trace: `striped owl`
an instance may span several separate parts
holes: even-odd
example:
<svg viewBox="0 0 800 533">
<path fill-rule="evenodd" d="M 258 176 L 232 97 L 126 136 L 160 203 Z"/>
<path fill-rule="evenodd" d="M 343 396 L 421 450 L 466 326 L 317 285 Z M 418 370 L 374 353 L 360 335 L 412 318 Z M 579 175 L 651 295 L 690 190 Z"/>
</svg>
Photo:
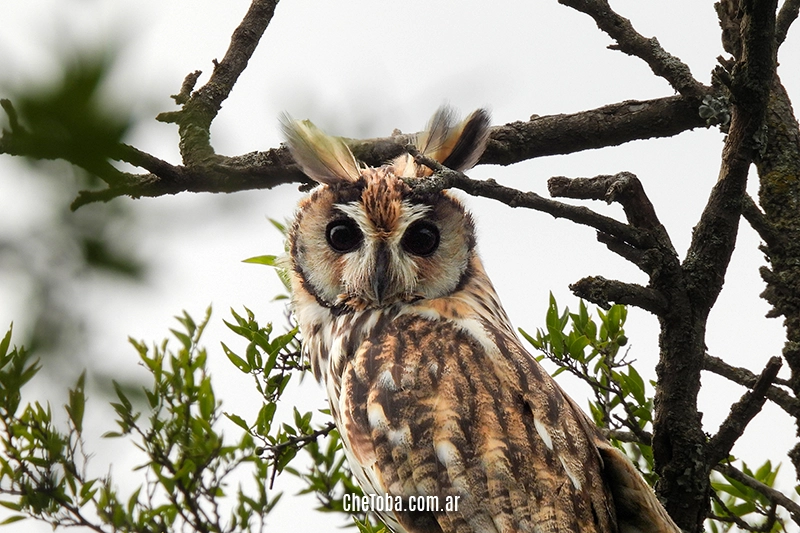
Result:
<svg viewBox="0 0 800 533">
<path fill-rule="evenodd" d="M 417 192 L 411 184 L 433 174 L 407 153 L 376 169 L 360 165 L 342 139 L 328 136 L 309 123 L 284 118 L 283 127 L 294 161 L 319 186 L 301 201 L 289 237 L 289 260 L 293 294 L 293 309 L 314 374 L 324 385 L 351 469 L 366 494 L 385 495 L 407 502 L 420 496 L 436 496 L 440 507 L 421 511 L 398 507 L 378 514 L 397 533 L 622 532 L 679 532 L 628 459 L 606 441 L 594 424 L 539 365 L 520 343 L 477 254 L 474 221 L 458 199 L 448 192 Z M 458 124 L 449 109 L 441 108 L 415 143 L 419 152 L 457 171 L 471 168 L 482 154 L 489 136 L 489 113 L 480 109 Z M 458 504 L 445 510 L 444 501 Z"/>
</svg>

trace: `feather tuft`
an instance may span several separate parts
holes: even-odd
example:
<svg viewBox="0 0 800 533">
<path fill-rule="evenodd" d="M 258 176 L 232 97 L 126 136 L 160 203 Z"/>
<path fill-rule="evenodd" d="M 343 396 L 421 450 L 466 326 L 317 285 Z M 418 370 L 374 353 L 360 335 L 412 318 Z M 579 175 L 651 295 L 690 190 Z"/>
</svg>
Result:
<svg viewBox="0 0 800 533">
<path fill-rule="evenodd" d="M 302 121 L 292 119 L 288 114 L 283 114 L 280 120 L 282 129 L 292 156 L 305 174 L 318 183 L 330 185 L 343 182 L 354 182 L 358 180 L 361 173 L 358 163 L 349 148 L 341 138 L 328 135 L 308 120 Z"/>
<path fill-rule="evenodd" d="M 460 171 L 467 170 L 475 165 L 484 151 L 489 138 L 490 128 L 490 116 L 487 110 L 483 109 L 476 110 L 464 121 L 458 122 L 454 111 L 448 106 L 441 106 L 430 120 L 426 129 L 417 139 L 416 146 L 422 154 L 435 160 L 450 168 Z"/>
</svg>

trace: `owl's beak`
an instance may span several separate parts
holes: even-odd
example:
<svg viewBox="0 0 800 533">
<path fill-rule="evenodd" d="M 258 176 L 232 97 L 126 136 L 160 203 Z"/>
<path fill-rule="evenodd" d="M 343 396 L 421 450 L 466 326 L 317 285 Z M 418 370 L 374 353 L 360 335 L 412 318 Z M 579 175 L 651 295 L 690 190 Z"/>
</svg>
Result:
<svg viewBox="0 0 800 533">
<path fill-rule="evenodd" d="M 389 252 L 385 243 L 381 243 L 378 247 L 375 265 L 375 273 L 373 278 L 372 287 L 377 304 L 380 305 L 386 296 L 386 292 L 391 280 L 389 272 L 389 262 L 390 264 Z"/>
</svg>

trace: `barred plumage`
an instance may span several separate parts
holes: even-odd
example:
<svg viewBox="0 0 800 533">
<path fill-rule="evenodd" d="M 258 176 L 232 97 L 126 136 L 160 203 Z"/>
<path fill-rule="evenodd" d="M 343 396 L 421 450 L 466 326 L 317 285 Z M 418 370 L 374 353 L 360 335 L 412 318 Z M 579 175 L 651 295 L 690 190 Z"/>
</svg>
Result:
<svg viewBox="0 0 800 533">
<path fill-rule="evenodd" d="M 321 185 L 301 202 L 289 236 L 294 309 L 315 376 L 326 383 L 331 408 L 352 470 L 365 492 L 381 495 L 459 497 L 457 510 L 384 512 L 381 517 L 397 532 L 638 532 L 679 532 L 628 459 L 607 443 L 593 423 L 558 386 L 519 342 L 476 252 L 473 221 L 461 204 L 447 192 L 418 194 L 399 177 L 425 177 L 431 173 L 406 155 L 381 168 L 359 168 L 342 140 L 325 136 L 310 124 L 287 121 L 283 123 L 295 161 Z M 419 151 L 461 171 L 474 165 L 488 140 L 489 115 L 481 109 L 457 125 L 448 109 L 440 109 L 418 141 Z"/>
</svg>

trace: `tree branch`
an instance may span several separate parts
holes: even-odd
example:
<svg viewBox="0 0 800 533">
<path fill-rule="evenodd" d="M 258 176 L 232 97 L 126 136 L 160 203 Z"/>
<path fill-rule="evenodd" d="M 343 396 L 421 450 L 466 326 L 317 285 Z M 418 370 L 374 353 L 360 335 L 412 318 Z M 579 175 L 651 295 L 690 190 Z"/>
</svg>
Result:
<svg viewBox="0 0 800 533">
<path fill-rule="evenodd" d="M 283 147 L 263 152 L 255 152 L 234 157 L 225 157 L 215 156 L 214 160 L 197 166 L 173 166 L 132 147 L 121 160 L 136 160 L 144 167 L 155 171 L 147 174 L 124 174 L 124 179 L 112 187 L 98 191 L 81 191 L 70 207 L 74 210 L 86 204 L 99 201 L 107 201 L 125 195 L 135 198 L 144 197 L 154 197 L 185 192 L 201 192 L 228 193 L 246 190 L 269 189 L 287 183 L 309 184 L 314 183 L 304 175 L 294 163 L 287 149 Z"/>
<path fill-rule="evenodd" d="M 782 365 L 782 360 L 778 357 L 772 357 L 769 361 L 751 389 L 744 394 L 739 401 L 732 406 L 728 415 L 721 425 L 716 435 L 710 439 L 707 449 L 707 460 L 709 465 L 715 465 L 728 456 L 735 442 L 740 438 L 749 422 L 760 412 L 766 400 L 766 395 Z"/>
<path fill-rule="evenodd" d="M 615 253 L 630 261 L 646 273 L 652 276 L 656 271 L 663 270 L 666 263 L 677 264 L 677 253 L 666 230 L 660 222 L 653 206 L 646 194 L 639 179 L 633 173 L 621 172 L 614 175 L 603 175 L 590 178 L 581 178 L 553 177 L 548 180 L 548 188 L 552 196 L 582 199 L 603 200 L 608 203 L 617 202 L 622 206 L 630 226 L 647 232 L 651 238 L 647 249 L 633 247 L 617 238 L 598 232 L 597 239 Z M 672 259 L 665 262 L 666 256 Z"/>
<path fill-rule="evenodd" d="M 513 188 L 502 186 L 492 179 L 484 180 L 473 180 L 462 173 L 444 167 L 436 161 L 418 154 L 414 147 L 409 146 L 408 151 L 414 155 L 418 164 L 424 165 L 435 171 L 434 176 L 422 179 L 412 178 L 405 179 L 414 189 L 423 192 L 441 190 L 451 188 L 458 188 L 471 195 L 494 199 L 513 207 L 524 207 L 547 213 L 557 218 L 565 218 L 579 224 L 586 225 L 613 236 L 633 245 L 643 247 L 647 246 L 650 242 L 646 233 L 609 217 L 604 216 L 582 206 L 574 206 L 545 198 L 533 192 L 523 192 Z"/>
<path fill-rule="evenodd" d="M 179 125 L 180 147 L 184 164 L 191 165 L 204 161 L 215 154 L 210 142 L 210 126 L 220 109 L 223 101 L 227 98 L 256 48 L 261 37 L 272 19 L 278 0 L 253 0 L 243 20 L 233 33 L 229 47 L 221 62 L 216 62 L 213 72 L 208 82 L 201 88 L 189 96 L 199 75 L 197 71 L 187 76 L 179 94 L 175 97 L 176 103 L 183 104 L 181 111 L 162 114 L 157 118 L 165 122 L 173 122 Z"/>
<path fill-rule="evenodd" d="M 282 147 L 230 157 L 214 154 L 208 143 L 208 128 L 218 108 L 199 97 L 203 89 L 190 95 L 199 72 L 188 75 L 179 94 L 174 96 L 177 103 L 184 103 L 184 109 L 160 114 L 159 120 L 179 123 L 184 166 L 170 164 L 127 145 L 120 145 L 110 157 L 144 168 L 148 173 L 141 174 L 123 173 L 107 165 L 114 175 L 103 178 L 111 187 L 101 191 L 82 191 L 73 204 L 73 209 L 90 202 L 110 200 L 119 196 L 151 197 L 182 192 L 227 192 L 269 188 L 286 183 L 309 183 L 308 179 L 298 170 L 286 149 Z M 698 112 L 701 102 L 679 96 L 645 101 L 628 101 L 568 115 L 537 116 L 526 122 L 516 122 L 492 128 L 490 142 L 479 163 L 508 165 L 536 157 L 577 152 L 583 150 L 616 145 L 638 139 L 671 136 L 686 130 L 707 125 Z M 402 153 L 413 135 L 400 135 L 383 138 L 347 141 L 356 158 L 371 166 L 378 166 Z M 63 153 L 33 153 L 22 140 L 24 134 L 11 103 L 6 100 L 3 104 L 12 127 L 10 132 L 4 130 L 0 143 L 0 153 L 46 159 L 67 159 Z M 206 125 L 198 129 L 196 122 L 197 113 L 191 109 L 205 105 Z M 213 75 L 207 86 L 216 81 Z"/>
<path fill-rule="evenodd" d="M 785 508 L 790 514 L 795 523 L 800 524 L 800 506 L 782 493 L 757 480 L 745 474 L 738 469 L 730 465 L 722 464 L 718 464 L 713 469 L 759 492 L 775 503 Z"/>
<path fill-rule="evenodd" d="M 601 429 L 606 438 L 618 440 L 622 442 L 637 443 L 650 446 L 652 442 L 652 434 L 646 431 L 641 430 L 640 434 L 634 433 L 633 431 L 615 430 L 611 430 Z"/>
<path fill-rule="evenodd" d="M 783 237 L 769 222 L 764 214 L 749 194 L 745 194 L 742 203 L 742 215 L 763 240 L 768 247 L 773 248 L 780 245 Z"/>
<path fill-rule="evenodd" d="M 559 0 L 560 3 L 571 7 L 592 17 L 599 28 L 618 43 L 608 48 L 619 50 L 629 55 L 637 57 L 645 61 L 656 75 L 668 81 L 673 88 L 683 96 L 701 98 L 709 89 L 694 79 L 688 66 L 677 57 L 673 56 L 663 49 L 655 37 L 649 39 L 644 37 L 635 30 L 629 20 L 617 14 L 610 6 L 606 0 Z"/>
<path fill-rule="evenodd" d="M 580 199 L 603 200 L 607 203 L 618 202 L 622 207 L 631 226 L 649 230 L 661 226 L 652 204 L 647 197 L 640 182 L 636 176 L 629 172 L 621 172 L 614 175 L 602 175 L 591 178 L 568 178 L 563 176 L 553 177 L 548 180 L 548 189 L 552 196 Z"/>
<path fill-rule="evenodd" d="M 800 14 L 800 0 L 785 0 L 777 16 L 775 35 L 776 44 L 779 46 L 783 43 L 793 22 L 797 19 Z"/>
<path fill-rule="evenodd" d="M 653 289 L 636 284 L 607 279 L 600 276 L 586 277 L 571 285 L 569 287 L 576 296 L 592 302 L 606 309 L 611 307 L 610 302 L 636 306 L 646 310 L 658 316 L 666 312 L 668 305 L 666 298 L 659 292 Z"/>
<path fill-rule="evenodd" d="M 543 116 L 532 116 L 529 121 L 520 121 L 493 128 L 488 146 L 480 160 L 480 164 L 492 164 L 507 165 L 542 156 L 573 153 L 584 150 L 620 145 L 633 140 L 672 136 L 684 131 L 708 125 L 699 113 L 702 98 L 698 99 L 681 96 L 674 96 L 642 101 L 625 101 L 578 113 Z M 376 160 L 367 158 L 355 151 L 357 157 L 369 164 L 381 164 L 391 157 Z"/>
<path fill-rule="evenodd" d="M 713 356 L 709 354 L 705 354 L 703 369 L 726 378 L 731 381 L 738 384 L 751 389 L 755 386 L 758 377 L 747 369 L 730 365 L 720 358 Z M 800 401 L 793 397 L 787 392 L 772 384 L 765 392 L 766 397 L 780 407 L 790 415 L 796 418 L 800 418 Z"/>
<path fill-rule="evenodd" d="M 771 531 L 771 527 L 766 529 L 756 529 L 733 512 L 727 506 L 719 497 L 716 492 L 712 490 L 711 493 L 711 498 L 716 502 L 719 507 L 723 509 L 727 516 L 719 516 L 712 513 L 708 515 L 710 519 L 734 524 L 743 531 L 764 531 L 766 532 Z"/>
</svg>

